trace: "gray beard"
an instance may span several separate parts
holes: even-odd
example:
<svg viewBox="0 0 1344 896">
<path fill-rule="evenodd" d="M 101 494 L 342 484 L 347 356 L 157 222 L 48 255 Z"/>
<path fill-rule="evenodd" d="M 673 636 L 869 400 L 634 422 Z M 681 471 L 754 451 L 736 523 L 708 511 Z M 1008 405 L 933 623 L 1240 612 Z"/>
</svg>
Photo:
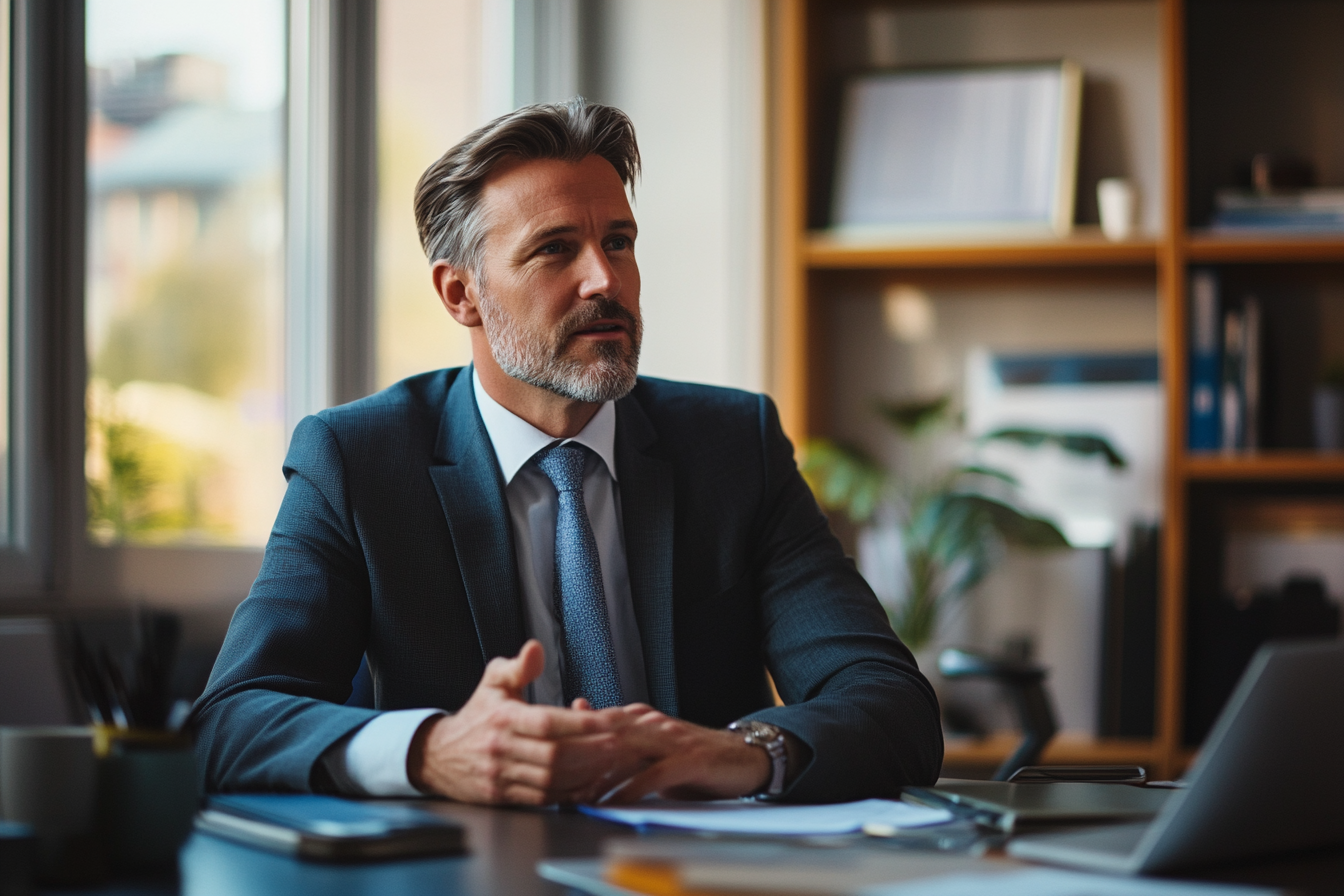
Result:
<svg viewBox="0 0 1344 896">
<path fill-rule="evenodd" d="M 642 334 L 642 321 L 612 299 L 594 299 L 562 320 L 552 340 L 541 334 L 527 332 L 499 305 L 492 300 L 482 287 L 479 292 L 479 306 L 492 356 L 503 372 L 512 377 L 570 400 L 592 403 L 619 400 L 632 390 L 636 382 Z M 619 318 L 632 325 L 630 348 L 619 342 L 599 343 L 596 347 L 599 357 L 592 363 L 565 357 L 561 353 L 571 334 L 602 318 Z"/>
</svg>

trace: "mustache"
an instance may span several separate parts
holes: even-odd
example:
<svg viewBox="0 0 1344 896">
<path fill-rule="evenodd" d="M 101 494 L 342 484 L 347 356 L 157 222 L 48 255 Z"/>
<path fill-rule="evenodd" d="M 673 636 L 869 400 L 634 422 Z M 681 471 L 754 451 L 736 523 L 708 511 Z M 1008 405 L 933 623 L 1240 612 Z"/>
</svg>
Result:
<svg viewBox="0 0 1344 896">
<path fill-rule="evenodd" d="M 641 327 L 639 319 L 615 299 L 597 298 L 585 303 L 566 316 L 561 322 L 559 330 L 559 343 L 563 344 L 576 333 L 587 328 L 599 320 L 618 320 L 625 324 L 632 338 L 638 338 Z"/>
</svg>

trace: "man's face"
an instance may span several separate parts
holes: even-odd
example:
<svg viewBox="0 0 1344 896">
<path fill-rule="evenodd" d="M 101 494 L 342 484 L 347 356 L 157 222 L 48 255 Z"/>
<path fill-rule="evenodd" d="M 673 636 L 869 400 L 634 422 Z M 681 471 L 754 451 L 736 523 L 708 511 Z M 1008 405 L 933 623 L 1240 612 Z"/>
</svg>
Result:
<svg viewBox="0 0 1344 896">
<path fill-rule="evenodd" d="M 641 281 L 634 255 L 636 227 L 623 185 L 613 166 L 599 156 L 590 156 L 579 162 L 548 160 L 518 162 L 499 170 L 485 183 L 481 199 L 487 231 L 479 280 L 476 284 L 477 300 L 492 356 L 507 375 L 573 400 L 596 403 L 626 395 L 635 384 L 642 328 L 638 302 Z"/>
</svg>

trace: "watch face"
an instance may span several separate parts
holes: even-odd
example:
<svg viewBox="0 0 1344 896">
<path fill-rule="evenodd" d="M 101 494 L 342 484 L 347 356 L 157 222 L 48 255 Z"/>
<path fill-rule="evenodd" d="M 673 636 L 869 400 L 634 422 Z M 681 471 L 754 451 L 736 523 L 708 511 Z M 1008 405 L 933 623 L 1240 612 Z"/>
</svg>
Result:
<svg viewBox="0 0 1344 896">
<path fill-rule="evenodd" d="M 773 725 L 757 721 L 753 721 L 753 733 L 759 738 L 765 740 L 773 740 L 781 735 L 780 729 Z"/>
<path fill-rule="evenodd" d="M 755 720 L 748 720 L 744 722 L 735 722 L 729 726 L 731 730 L 740 731 L 747 735 L 752 741 L 763 744 L 772 741 L 780 736 L 780 729 L 773 725 Z"/>
</svg>

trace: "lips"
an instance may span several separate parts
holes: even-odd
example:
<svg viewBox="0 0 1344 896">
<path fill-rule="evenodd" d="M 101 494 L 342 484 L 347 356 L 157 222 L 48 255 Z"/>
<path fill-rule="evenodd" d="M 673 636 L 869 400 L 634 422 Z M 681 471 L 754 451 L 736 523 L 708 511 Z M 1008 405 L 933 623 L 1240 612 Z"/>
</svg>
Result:
<svg viewBox="0 0 1344 896">
<path fill-rule="evenodd" d="M 628 328 L 623 322 L 606 320 L 600 320 L 575 331 L 573 335 L 594 335 L 598 336 L 616 334 L 628 334 Z"/>
</svg>

